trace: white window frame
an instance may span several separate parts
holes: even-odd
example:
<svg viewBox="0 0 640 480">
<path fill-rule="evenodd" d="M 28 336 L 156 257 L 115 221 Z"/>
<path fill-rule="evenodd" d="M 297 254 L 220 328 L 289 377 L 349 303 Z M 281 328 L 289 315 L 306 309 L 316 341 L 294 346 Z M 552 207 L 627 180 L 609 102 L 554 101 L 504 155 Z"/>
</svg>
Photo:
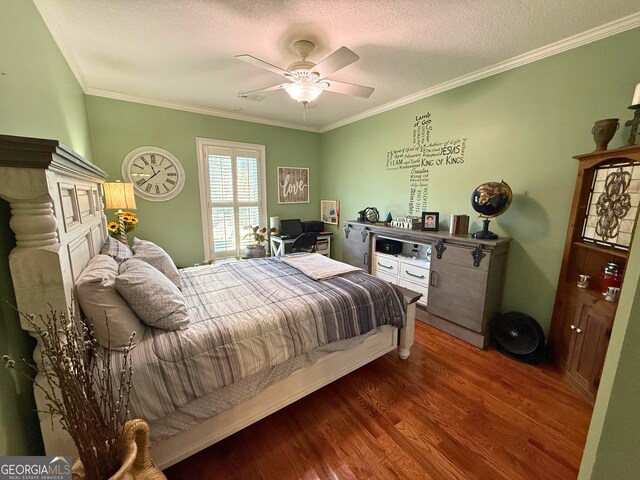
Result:
<svg viewBox="0 0 640 480">
<path fill-rule="evenodd" d="M 241 149 L 258 151 L 259 157 L 258 161 L 259 205 L 260 226 L 267 226 L 266 165 L 266 150 L 264 145 L 237 142 L 197 137 L 196 141 L 200 195 L 200 204 L 204 243 L 203 248 L 205 261 L 210 261 L 219 258 L 211 249 L 213 238 L 213 232 L 211 222 L 209 172 L 209 165 L 207 149 L 211 147 L 229 148 L 235 151 Z M 238 220 L 236 212 L 235 224 L 237 229 L 241 230 Z M 244 202 L 234 202 L 233 207 L 242 206 Z M 234 170 L 234 193 L 236 190 Z M 236 255 L 242 255 L 239 250 Z"/>
</svg>

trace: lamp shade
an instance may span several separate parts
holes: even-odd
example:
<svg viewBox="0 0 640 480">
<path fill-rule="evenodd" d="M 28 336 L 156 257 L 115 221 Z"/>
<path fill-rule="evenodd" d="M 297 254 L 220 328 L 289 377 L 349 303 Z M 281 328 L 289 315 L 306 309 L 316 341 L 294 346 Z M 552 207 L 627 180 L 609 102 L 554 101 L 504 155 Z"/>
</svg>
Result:
<svg viewBox="0 0 640 480">
<path fill-rule="evenodd" d="M 108 182 L 103 185 L 105 197 L 105 209 L 136 209 L 135 197 L 132 183 L 116 182 Z"/>
<path fill-rule="evenodd" d="M 292 83 L 285 86 L 286 92 L 295 100 L 301 103 L 308 103 L 318 98 L 323 90 L 322 86 L 315 83 L 307 83 L 302 82 L 298 83 Z"/>
<path fill-rule="evenodd" d="M 631 107 L 640 107 L 640 83 L 638 84 L 637 84 L 635 89 L 633 98 L 632 100 Z"/>
</svg>

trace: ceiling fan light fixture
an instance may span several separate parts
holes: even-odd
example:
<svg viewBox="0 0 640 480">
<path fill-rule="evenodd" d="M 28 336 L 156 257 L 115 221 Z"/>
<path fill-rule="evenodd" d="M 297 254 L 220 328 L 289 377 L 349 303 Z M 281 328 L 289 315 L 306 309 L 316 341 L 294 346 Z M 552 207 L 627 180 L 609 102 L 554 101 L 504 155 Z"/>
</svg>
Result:
<svg viewBox="0 0 640 480">
<path fill-rule="evenodd" d="M 314 83 L 292 83 L 284 87 L 284 88 L 291 98 L 300 103 L 308 103 L 317 99 L 323 91 L 323 87 Z"/>
</svg>

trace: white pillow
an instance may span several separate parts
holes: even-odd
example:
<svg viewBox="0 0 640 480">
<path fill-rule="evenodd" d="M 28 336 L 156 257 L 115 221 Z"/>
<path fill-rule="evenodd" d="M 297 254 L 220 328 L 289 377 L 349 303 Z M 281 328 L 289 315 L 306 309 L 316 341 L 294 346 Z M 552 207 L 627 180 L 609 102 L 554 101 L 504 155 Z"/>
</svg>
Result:
<svg viewBox="0 0 640 480">
<path fill-rule="evenodd" d="M 157 245 L 150 241 L 134 238 L 133 247 L 134 256 L 133 258 L 144 261 L 160 271 L 180 289 L 182 289 L 179 271 L 171 258 L 166 251 Z"/>
<path fill-rule="evenodd" d="M 102 347 L 121 350 L 127 345 L 132 332 L 136 333 L 133 341 L 133 345 L 137 344 L 143 337 L 146 327 L 129 307 L 126 302 L 117 291 L 114 281 L 118 273 L 118 263 L 111 256 L 99 254 L 92 258 L 76 282 L 76 294 L 85 318 L 93 323 L 94 336 Z"/>
<path fill-rule="evenodd" d="M 100 252 L 102 254 L 108 255 L 114 258 L 116 262 L 120 263 L 127 259 L 132 257 L 133 253 L 128 245 L 112 237 L 108 236 L 106 239 Z"/>
<path fill-rule="evenodd" d="M 151 265 L 134 257 L 123 262 L 120 266 L 118 275 L 115 281 L 116 287 L 131 308 L 143 322 L 150 326 L 167 330 L 175 330 L 184 329 L 189 326 L 189 319 L 183 295 L 177 287 L 164 275 L 157 269 Z"/>
</svg>

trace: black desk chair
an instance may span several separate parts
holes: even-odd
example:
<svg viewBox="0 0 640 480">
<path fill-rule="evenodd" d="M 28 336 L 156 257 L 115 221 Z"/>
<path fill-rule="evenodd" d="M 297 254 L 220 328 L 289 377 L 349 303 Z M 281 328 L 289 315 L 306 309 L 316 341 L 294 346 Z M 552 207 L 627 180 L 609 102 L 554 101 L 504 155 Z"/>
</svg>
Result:
<svg viewBox="0 0 640 480">
<path fill-rule="evenodd" d="M 309 233 L 304 233 L 298 236 L 294 241 L 291 248 L 291 253 L 304 252 L 314 253 L 316 251 L 317 235 L 311 232 L 307 232 Z"/>
</svg>

